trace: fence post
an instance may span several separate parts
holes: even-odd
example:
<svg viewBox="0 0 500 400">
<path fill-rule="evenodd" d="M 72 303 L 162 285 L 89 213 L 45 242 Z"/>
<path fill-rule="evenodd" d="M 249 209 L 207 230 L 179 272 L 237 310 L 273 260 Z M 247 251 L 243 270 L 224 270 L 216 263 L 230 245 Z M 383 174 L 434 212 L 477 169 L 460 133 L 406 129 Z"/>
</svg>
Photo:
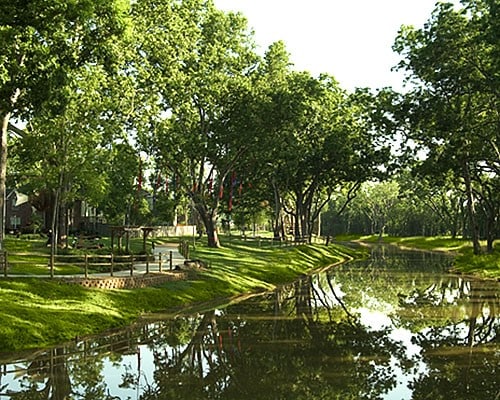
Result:
<svg viewBox="0 0 500 400">
<path fill-rule="evenodd" d="M 114 261 L 114 253 L 111 253 L 110 272 L 110 276 L 113 277 Z"/>
<path fill-rule="evenodd" d="M 84 272 L 86 280 L 88 277 L 88 254 L 85 254 L 84 258 L 85 258 Z"/>
<path fill-rule="evenodd" d="M 49 259 L 50 275 L 51 278 L 54 278 L 54 267 L 55 257 L 52 251 Z"/>
<path fill-rule="evenodd" d="M 173 251 L 170 251 L 169 254 L 169 265 L 171 271 L 173 268 Z"/>
<path fill-rule="evenodd" d="M 159 271 L 161 274 L 162 270 L 162 254 L 160 251 L 158 254 L 159 259 L 158 260 Z"/>
<path fill-rule="evenodd" d="M 4 277 L 7 277 L 7 264 L 8 266 L 7 257 L 7 251 L 4 251 L 3 254 L 3 261 L 2 259 L 3 263 L 4 273 Z"/>
<path fill-rule="evenodd" d="M 146 252 L 145 258 L 146 256 L 146 274 L 149 274 L 149 257 L 147 253 Z"/>
<path fill-rule="evenodd" d="M 134 258 L 133 254 L 129 257 L 131 257 L 130 260 L 130 276 L 133 276 L 133 268 Z"/>
</svg>

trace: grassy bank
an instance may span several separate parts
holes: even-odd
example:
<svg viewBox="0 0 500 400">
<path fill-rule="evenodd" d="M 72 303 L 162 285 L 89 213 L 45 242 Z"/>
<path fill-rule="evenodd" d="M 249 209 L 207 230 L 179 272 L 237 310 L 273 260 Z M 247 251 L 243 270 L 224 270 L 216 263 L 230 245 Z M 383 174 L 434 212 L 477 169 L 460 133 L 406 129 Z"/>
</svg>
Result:
<svg viewBox="0 0 500 400">
<path fill-rule="evenodd" d="M 454 260 L 453 271 L 458 273 L 475 275 L 482 278 L 500 279 L 500 255 L 499 242 L 495 242 L 496 250 L 491 254 L 484 254 L 477 256 L 473 254 L 472 244 L 470 240 L 457 238 L 445 237 L 401 237 L 383 236 L 383 243 L 387 243 L 396 245 L 402 248 L 406 248 L 446 252 L 455 256 Z M 371 243 L 379 242 L 378 235 L 370 236 L 340 236 L 335 239 L 339 240 L 360 241 Z M 482 243 L 484 249 L 486 244 Z"/>
<path fill-rule="evenodd" d="M 198 274 L 196 278 L 186 281 L 170 282 L 161 287 L 129 290 L 112 290 L 86 289 L 54 280 L 30 278 L 14 278 L 0 279 L 0 352 L 7 352 L 50 345 L 129 324 L 142 314 L 160 311 L 248 292 L 271 289 L 315 268 L 327 266 L 348 258 L 347 249 L 334 245 L 329 246 L 261 247 L 255 242 L 231 241 L 219 249 L 210 249 L 199 245 L 191 257 L 200 258 L 210 264 L 210 268 Z"/>
</svg>

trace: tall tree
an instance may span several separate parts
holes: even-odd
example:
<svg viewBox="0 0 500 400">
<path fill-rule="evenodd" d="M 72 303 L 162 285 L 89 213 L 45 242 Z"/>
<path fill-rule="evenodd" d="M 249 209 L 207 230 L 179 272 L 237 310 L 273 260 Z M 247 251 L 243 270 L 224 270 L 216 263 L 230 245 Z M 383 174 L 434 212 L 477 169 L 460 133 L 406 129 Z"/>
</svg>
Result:
<svg viewBox="0 0 500 400">
<path fill-rule="evenodd" d="M 0 51 L 0 111 L 1 127 L 0 185 L 0 246 L 3 246 L 4 224 L 4 208 L 7 156 L 7 132 L 11 119 L 28 121 L 31 117 L 41 110 L 44 103 L 49 100 L 54 104 L 59 103 L 60 110 L 64 108 L 64 93 L 59 90 L 67 84 L 69 71 L 80 68 L 87 63 L 103 65 L 112 69 L 119 55 L 118 39 L 125 31 L 128 3 L 123 0 L 81 0 L 69 2 L 61 0 L 39 0 L 32 2 L 20 1 L 16 2 L 4 1 L 0 2 L 0 39 L 2 43 Z"/>
<path fill-rule="evenodd" d="M 388 182 L 376 183 L 370 182 L 363 185 L 356 200 L 359 207 L 369 220 L 371 225 L 371 235 L 378 232 L 380 241 L 385 232 L 387 225 L 391 223 L 395 215 L 394 209 L 399 204 L 399 185 L 394 181 L 386 181 Z"/>
<path fill-rule="evenodd" d="M 136 179 L 138 175 L 139 165 L 139 160 L 137 156 L 136 151 L 129 143 L 124 142 L 114 144 L 108 154 L 108 160 L 106 173 L 107 177 L 107 189 L 105 198 L 99 202 L 99 207 L 103 212 L 108 222 L 117 225 L 127 224 L 130 220 L 130 213 L 134 200 L 137 196 L 137 190 Z"/>
<path fill-rule="evenodd" d="M 64 107 L 58 107 L 60 103 L 48 100 L 44 103 L 43 108 L 34 115 L 25 130 L 26 134 L 19 137 L 14 143 L 11 160 L 17 161 L 18 183 L 30 188 L 29 192 L 39 199 L 43 196 L 46 215 L 51 215 L 51 221 L 47 221 L 52 233 L 52 242 L 55 251 L 55 243 L 67 239 L 72 205 L 77 200 L 83 201 L 96 208 L 110 191 L 110 163 L 113 159 L 112 154 L 113 142 L 120 133 L 119 119 L 114 84 L 101 66 L 86 65 L 78 70 L 73 70 L 68 76 L 73 78 L 61 91 L 60 97 L 64 97 Z M 131 174 L 127 169 L 123 175 Z"/>
<path fill-rule="evenodd" d="M 422 29 L 403 26 L 393 48 L 404 58 L 399 65 L 400 69 L 406 70 L 414 87 L 406 96 L 401 119 L 408 123 L 408 137 L 427 151 L 427 158 L 422 162 L 428 175 L 453 173 L 465 190 L 470 231 L 475 255 L 481 253 L 478 207 L 480 200 L 485 204 L 495 204 L 494 194 L 498 193 L 500 176 L 500 110 L 498 62 L 498 18 L 498 3 L 494 1 L 476 1 L 462 0 L 463 8 L 454 9 L 452 4 L 438 4 L 430 19 Z M 499 208 L 488 207 L 488 251 L 493 249 L 493 235 L 498 234 Z"/>
<path fill-rule="evenodd" d="M 293 217 L 294 225 L 293 231 L 296 238 L 311 237 L 314 224 L 333 194 L 345 188 L 356 190 L 362 182 L 381 172 L 376 168 L 387 161 L 388 152 L 386 147 L 377 140 L 378 134 L 369 118 L 370 111 L 367 100 L 372 98 L 365 92 L 347 95 L 332 77 L 325 75 L 315 78 L 306 73 L 291 72 L 285 78 L 285 85 L 271 89 L 271 98 L 274 105 L 274 112 L 278 120 L 274 126 L 277 138 L 274 145 L 272 163 L 277 184 L 281 191 L 282 204 Z"/>
<path fill-rule="evenodd" d="M 191 0 L 177 1 L 166 0 L 155 2 L 140 0 L 135 3 L 135 19 L 143 41 L 138 49 L 138 66 L 139 80 L 143 82 L 142 90 L 149 92 L 150 100 L 145 110 L 149 116 L 139 128 L 140 141 L 148 152 L 153 154 L 160 169 L 167 170 L 175 183 L 176 190 L 181 191 L 189 197 L 205 226 L 209 246 L 219 246 L 216 228 L 219 213 L 220 191 L 231 177 L 239 159 L 255 141 L 251 124 L 241 116 L 237 118 L 237 113 L 243 111 L 248 115 L 243 106 L 252 96 L 251 72 L 257 60 L 246 21 L 241 15 L 221 12 L 215 8 L 212 1 Z"/>
</svg>

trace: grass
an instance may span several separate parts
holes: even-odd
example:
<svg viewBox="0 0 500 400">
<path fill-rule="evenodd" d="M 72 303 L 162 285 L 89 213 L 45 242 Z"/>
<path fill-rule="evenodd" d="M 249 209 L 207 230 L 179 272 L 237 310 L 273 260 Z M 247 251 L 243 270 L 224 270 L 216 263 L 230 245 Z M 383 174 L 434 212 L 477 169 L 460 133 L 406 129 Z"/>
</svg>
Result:
<svg viewBox="0 0 500 400">
<path fill-rule="evenodd" d="M 403 237 L 383 236 L 383 243 L 388 243 L 396 245 L 402 248 L 409 248 L 433 251 L 439 251 L 451 253 L 455 256 L 453 268 L 453 272 L 474 275 L 483 278 L 500 279 L 500 249 L 498 249 L 499 242 L 494 243 L 497 248 L 493 253 L 489 254 L 474 255 L 471 241 L 466 239 L 442 236 L 430 237 Z M 335 240 L 344 241 L 359 241 L 371 243 L 375 243 L 379 240 L 378 235 L 362 236 L 348 235 L 350 236 L 338 236 Z M 484 249 L 486 243 L 481 243 Z"/>
<path fill-rule="evenodd" d="M 327 246 L 267 247 L 259 247 L 259 242 L 228 240 L 221 249 L 211 249 L 198 244 L 192 256 L 207 262 L 212 266 L 188 281 L 170 282 L 160 287 L 129 290 L 110 290 L 88 289 L 54 280 L 30 278 L 12 278 L 0 279 L 0 352 L 8 352 L 51 345 L 129 324 L 143 314 L 167 310 L 229 297 L 234 295 L 272 289 L 278 285 L 286 283 L 315 268 L 324 267 L 349 258 L 348 250 L 336 245 Z"/>
<path fill-rule="evenodd" d="M 456 257 L 455 262 L 454 270 L 461 273 L 477 275 L 487 278 L 500 279 L 500 249 L 497 248 L 493 253 L 489 254 L 474 255 L 471 247 L 469 247 L 460 252 L 459 256 Z"/>
</svg>

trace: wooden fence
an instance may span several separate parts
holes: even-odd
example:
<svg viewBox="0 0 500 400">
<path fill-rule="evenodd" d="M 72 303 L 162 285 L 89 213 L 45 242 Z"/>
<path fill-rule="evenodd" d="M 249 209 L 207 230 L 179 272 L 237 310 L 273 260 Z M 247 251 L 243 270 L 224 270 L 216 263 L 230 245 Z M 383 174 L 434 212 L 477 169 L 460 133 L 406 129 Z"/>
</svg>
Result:
<svg viewBox="0 0 500 400">
<path fill-rule="evenodd" d="M 168 268 L 169 270 L 173 270 L 173 251 L 165 254 L 159 253 L 155 257 L 151 256 L 141 255 L 91 254 L 75 255 L 56 255 L 52 258 L 50 255 L 31 253 L 17 253 L 4 251 L 0 253 L 0 271 L 2 271 L 4 277 L 27 276 L 49 276 L 53 278 L 57 269 L 57 275 L 66 275 L 83 276 L 86 278 L 91 274 L 108 275 L 112 277 L 117 274 L 123 276 L 125 271 L 127 276 L 133 276 L 139 264 L 141 267 L 141 272 L 147 274 L 151 272 L 162 272 L 164 267 Z"/>
</svg>

